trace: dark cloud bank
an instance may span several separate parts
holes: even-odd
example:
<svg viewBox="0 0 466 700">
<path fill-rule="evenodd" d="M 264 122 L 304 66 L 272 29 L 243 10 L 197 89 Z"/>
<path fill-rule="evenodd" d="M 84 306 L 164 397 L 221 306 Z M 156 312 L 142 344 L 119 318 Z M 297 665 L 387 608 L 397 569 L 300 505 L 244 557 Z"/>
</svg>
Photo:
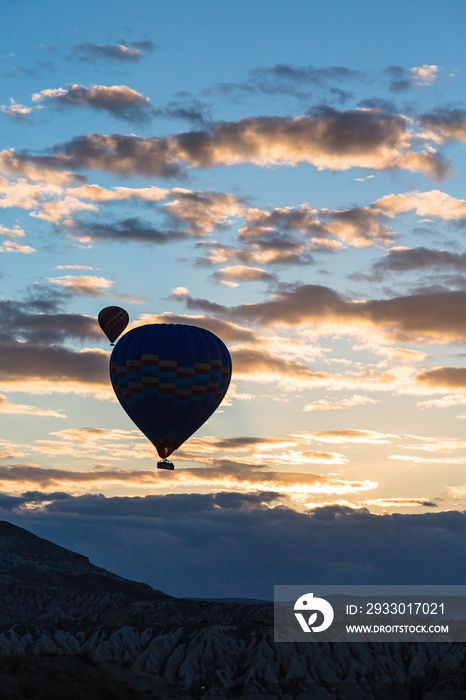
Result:
<svg viewBox="0 0 466 700">
<path fill-rule="evenodd" d="M 52 502 L 41 511 L 22 511 L 18 509 L 22 502 L 45 498 L 40 493 L 30 492 L 21 497 L 3 496 L 0 500 L 0 516 L 56 543 L 89 556 L 92 562 L 124 576 L 139 580 L 177 596 L 220 597 L 236 596 L 272 599 L 274 584 L 457 584 L 464 580 L 466 547 L 466 514 L 455 511 L 409 515 L 404 514 L 374 515 L 367 511 L 335 506 L 321 507 L 305 515 L 281 506 L 270 508 L 271 501 L 277 502 L 277 494 L 258 494 L 221 493 L 212 495 L 186 494 L 159 496 L 106 498 L 100 495 L 73 497 L 60 492 L 45 497 Z"/>
</svg>

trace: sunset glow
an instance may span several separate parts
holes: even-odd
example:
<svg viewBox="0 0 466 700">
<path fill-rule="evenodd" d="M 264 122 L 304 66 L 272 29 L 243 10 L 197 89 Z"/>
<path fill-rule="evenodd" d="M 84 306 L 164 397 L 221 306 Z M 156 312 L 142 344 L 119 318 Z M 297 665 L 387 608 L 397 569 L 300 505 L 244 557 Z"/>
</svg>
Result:
<svg viewBox="0 0 466 700">
<path fill-rule="evenodd" d="M 431 41 L 440 7 L 427 20 L 419 2 L 405 8 L 404 20 L 396 3 L 378 9 L 368 2 L 318 5 L 297 0 L 288 11 L 279 3 L 204 3 L 137 3 L 130 11 L 122 2 L 85 3 L 66 8 L 54 3 L 32 21 L 23 17 L 25 2 L 4 9 L 11 32 L 2 49 L 0 188 L 1 326 L 0 341 L 0 489 L 16 522 L 34 510 L 38 492 L 51 498 L 40 505 L 37 517 L 57 511 L 56 491 L 73 500 L 101 494 L 103 500 L 179 495 L 254 494 L 260 507 L 310 514 L 320 507 L 354 513 L 427 515 L 466 508 L 466 246 L 464 71 L 454 39 L 466 11 L 458 4 L 448 22 L 453 36 Z M 209 329 L 225 342 L 234 364 L 231 389 L 214 416 L 172 456 L 176 469 L 170 474 L 156 470 L 157 453 L 131 422 L 115 398 L 107 372 L 111 347 L 96 323 L 99 311 L 110 304 L 126 308 L 130 317 L 129 330 L 146 323 L 181 323 Z M 407 39 L 411 21 L 422 25 Z"/>
</svg>

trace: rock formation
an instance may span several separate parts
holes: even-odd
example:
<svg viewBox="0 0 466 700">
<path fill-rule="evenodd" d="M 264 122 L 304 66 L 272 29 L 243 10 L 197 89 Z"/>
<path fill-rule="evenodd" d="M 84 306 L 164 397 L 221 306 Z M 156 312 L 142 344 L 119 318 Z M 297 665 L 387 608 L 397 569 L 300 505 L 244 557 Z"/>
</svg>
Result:
<svg viewBox="0 0 466 700">
<path fill-rule="evenodd" d="M 51 543 L 7 522 L 0 522 L 0 696 L 6 700 L 25 697 L 50 700 L 63 697 L 63 687 L 52 685 L 66 679 L 76 685 L 75 698 L 191 698 L 200 697 L 309 699 L 374 700 L 445 700 L 466 699 L 466 646 L 459 644 L 385 644 L 273 643 L 273 607 L 271 603 L 206 601 L 173 598 L 144 584 L 122 578 L 89 563 L 87 558 Z M 48 695 L 32 694 L 29 687 L 40 674 L 44 674 Z"/>
</svg>

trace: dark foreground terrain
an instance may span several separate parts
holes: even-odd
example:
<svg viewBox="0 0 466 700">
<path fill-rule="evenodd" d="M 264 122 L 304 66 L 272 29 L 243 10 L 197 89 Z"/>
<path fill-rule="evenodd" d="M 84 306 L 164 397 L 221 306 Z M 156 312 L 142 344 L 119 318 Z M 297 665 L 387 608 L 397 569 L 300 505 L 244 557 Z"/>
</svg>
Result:
<svg viewBox="0 0 466 700">
<path fill-rule="evenodd" d="M 273 642 L 273 611 L 270 603 L 227 602 L 175 599 L 146 585 L 127 580 L 90 564 L 87 558 L 53 544 L 7 522 L 0 522 L 0 700 L 31 698 L 39 700 L 93 700 L 193 698 L 203 697 L 340 700 L 466 700 L 466 646 L 461 644 L 277 644 Z"/>
</svg>

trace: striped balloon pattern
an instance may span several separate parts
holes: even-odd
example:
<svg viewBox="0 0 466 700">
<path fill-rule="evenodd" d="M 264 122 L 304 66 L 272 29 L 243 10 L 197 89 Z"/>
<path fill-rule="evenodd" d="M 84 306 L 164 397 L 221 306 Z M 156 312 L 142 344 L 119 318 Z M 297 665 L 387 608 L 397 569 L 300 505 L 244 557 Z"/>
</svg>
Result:
<svg viewBox="0 0 466 700">
<path fill-rule="evenodd" d="M 129 321 L 129 317 L 127 312 L 123 308 L 115 306 L 110 306 L 101 310 L 98 316 L 98 321 L 101 328 L 112 344 L 125 329 Z"/>
<path fill-rule="evenodd" d="M 118 400 L 131 419 L 155 447 L 160 457 L 165 459 L 203 425 L 223 400 L 230 382 L 232 369 L 230 354 L 222 341 L 210 331 L 194 326 L 178 324 L 147 324 L 133 329 L 124 335 L 115 346 L 110 359 L 110 371 L 111 381 Z"/>
</svg>

